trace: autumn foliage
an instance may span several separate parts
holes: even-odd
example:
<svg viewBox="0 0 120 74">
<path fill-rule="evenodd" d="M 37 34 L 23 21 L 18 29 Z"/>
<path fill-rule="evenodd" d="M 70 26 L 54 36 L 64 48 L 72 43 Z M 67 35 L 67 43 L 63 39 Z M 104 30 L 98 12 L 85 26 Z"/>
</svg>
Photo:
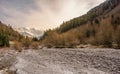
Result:
<svg viewBox="0 0 120 74">
<path fill-rule="evenodd" d="M 92 23 L 88 23 L 80 26 L 76 28 L 74 28 L 66 32 L 60 33 L 56 30 L 50 30 L 46 31 L 45 37 L 43 41 L 43 45 L 44 44 L 49 47 L 76 47 L 77 45 L 84 44 L 89 44 L 97 46 L 109 47 L 113 47 L 118 48 L 120 47 L 120 24 L 119 22 L 120 20 L 115 18 L 110 17 L 106 17 L 106 19 L 98 20 L 96 22 L 96 19 L 90 22 L 95 22 L 91 24 Z M 114 22 L 115 21 L 117 22 Z"/>
</svg>

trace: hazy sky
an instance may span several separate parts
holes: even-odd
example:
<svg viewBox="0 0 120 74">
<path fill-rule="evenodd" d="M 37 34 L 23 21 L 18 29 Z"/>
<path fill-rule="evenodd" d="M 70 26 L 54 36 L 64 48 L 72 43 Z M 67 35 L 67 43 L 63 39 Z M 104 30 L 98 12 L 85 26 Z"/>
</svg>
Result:
<svg viewBox="0 0 120 74">
<path fill-rule="evenodd" d="M 86 13 L 89 10 L 95 6 L 100 4 L 102 2 L 106 0 L 0 0 L 0 20 L 5 23 L 8 24 L 10 24 L 15 27 L 31 27 L 43 30 L 56 27 L 60 25 L 63 21 L 66 21 L 79 16 Z"/>
</svg>

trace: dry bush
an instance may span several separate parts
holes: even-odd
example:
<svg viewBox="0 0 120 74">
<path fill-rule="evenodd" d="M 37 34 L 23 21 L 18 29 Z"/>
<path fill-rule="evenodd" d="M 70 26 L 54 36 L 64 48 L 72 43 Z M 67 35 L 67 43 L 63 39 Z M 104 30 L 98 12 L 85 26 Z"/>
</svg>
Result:
<svg viewBox="0 0 120 74">
<path fill-rule="evenodd" d="M 23 41 L 25 42 L 22 42 L 23 47 L 29 48 L 29 47 L 31 43 L 32 42 L 27 41 Z"/>
<path fill-rule="evenodd" d="M 97 33 L 95 39 L 96 39 L 95 43 L 96 41 L 96 44 L 100 45 L 104 45 L 106 47 L 112 47 L 113 39 L 112 37 L 114 32 L 112 25 L 111 25 L 107 20 L 103 22 L 100 26 Z"/>
<path fill-rule="evenodd" d="M 113 36 L 114 43 L 117 45 L 116 48 L 120 48 L 120 32 L 119 34 L 120 30 L 120 25 L 115 31 L 115 32 Z"/>
<path fill-rule="evenodd" d="M 11 47 L 14 49 L 20 52 L 23 50 L 22 44 L 19 42 L 15 42 L 15 44 Z"/>
<path fill-rule="evenodd" d="M 75 47 L 75 45 L 79 44 L 79 39 L 78 41 L 77 36 L 75 32 L 70 31 L 70 32 L 65 33 L 64 36 L 64 45 L 70 47 Z"/>
<path fill-rule="evenodd" d="M 29 48 L 29 47 L 31 44 L 32 43 L 30 39 L 28 38 L 24 39 L 21 41 L 23 47 L 28 48 Z"/>
<path fill-rule="evenodd" d="M 38 43 L 40 42 L 32 42 L 30 46 L 30 48 L 34 49 L 38 49 L 40 44 Z"/>
<path fill-rule="evenodd" d="M 49 32 L 46 37 L 43 41 L 43 44 L 48 47 L 53 47 L 57 45 L 58 45 L 59 41 L 59 35 L 55 32 Z"/>
</svg>

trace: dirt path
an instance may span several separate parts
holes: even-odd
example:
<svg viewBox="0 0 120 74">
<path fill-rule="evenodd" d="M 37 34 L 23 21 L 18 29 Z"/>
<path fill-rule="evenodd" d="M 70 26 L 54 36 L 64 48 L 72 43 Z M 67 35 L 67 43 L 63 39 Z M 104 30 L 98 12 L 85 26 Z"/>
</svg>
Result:
<svg viewBox="0 0 120 74">
<path fill-rule="evenodd" d="M 110 49 L 89 49 L 85 48 L 87 49 L 51 49 L 33 50 L 26 50 L 21 53 L 19 53 L 16 57 L 16 64 L 15 62 L 12 66 L 13 69 L 14 67 L 17 71 L 17 74 L 120 74 L 120 50 Z"/>
</svg>

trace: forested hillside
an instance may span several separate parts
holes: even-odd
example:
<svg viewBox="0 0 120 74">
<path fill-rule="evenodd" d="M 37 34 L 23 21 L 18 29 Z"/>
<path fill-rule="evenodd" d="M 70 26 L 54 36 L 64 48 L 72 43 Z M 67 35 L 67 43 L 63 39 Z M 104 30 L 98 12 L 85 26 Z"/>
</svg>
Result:
<svg viewBox="0 0 120 74">
<path fill-rule="evenodd" d="M 79 26 L 87 23 L 91 23 L 92 24 L 94 22 L 98 23 L 101 19 L 106 17 L 110 15 L 117 15 L 115 14 L 120 12 L 120 7 L 119 3 L 120 5 L 120 0 L 108 0 L 98 6 L 94 8 L 87 12 L 87 14 L 81 16 L 73 19 L 69 21 L 65 22 L 63 22 L 63 23 L 60 27 L 59 29 L 58 27 L 58 32 L 63 33 L 61 32 L 65 32 L 71 29 Z"/>
<path fill-rule="evenodd" d="M 99 46 L 101 45 L 105 47 L 111 47 L 120 48 L 120 16 L 120 0 L 107 0 L 98 6 L 92 9 L 87 13 L 86 14 L 79 17 L 78 17 L 66 22 L 62 22 L 64 23 L 59 27 L 53 30 L 50 30 L 46 31 L 45 36 L 44 34 L 43 44 L 50 47 L 76 47 L 77 45 L 84 44 L 89 44 Z"/>
<path fill-rule="evenodd" d="M 19 41 L 24 37 L 22 36 L 16 31 L 14 31 L 10 25 L 7 26 L 0 21 L 0 47 L 7 46 L 9 46 L 9 41 Z"/>
</svg>

